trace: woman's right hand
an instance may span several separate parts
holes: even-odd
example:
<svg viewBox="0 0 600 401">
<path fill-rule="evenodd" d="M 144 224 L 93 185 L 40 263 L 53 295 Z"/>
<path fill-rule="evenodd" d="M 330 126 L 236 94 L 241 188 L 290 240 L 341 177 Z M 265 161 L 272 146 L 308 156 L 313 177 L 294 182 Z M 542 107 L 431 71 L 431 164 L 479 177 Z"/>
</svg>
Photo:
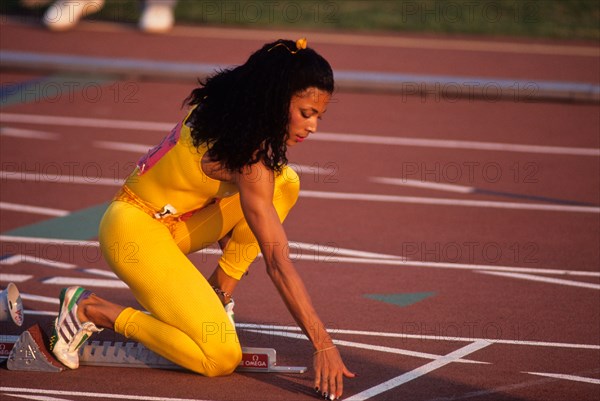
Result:
<svg viewBox="0 0 600 401">
<path fill-rule="evenodd" d="M 352 378 L 357 376 L 348 370 L 344 364 L 337 348 L 333 344 L 316 351 L 313 357 L 313 365 L 315 373 L 315 390 L 325 398 L 329 398 L 331 400 L 338 399 L 342 396 L 343 390 L 343 377 Z"/>
</svg>

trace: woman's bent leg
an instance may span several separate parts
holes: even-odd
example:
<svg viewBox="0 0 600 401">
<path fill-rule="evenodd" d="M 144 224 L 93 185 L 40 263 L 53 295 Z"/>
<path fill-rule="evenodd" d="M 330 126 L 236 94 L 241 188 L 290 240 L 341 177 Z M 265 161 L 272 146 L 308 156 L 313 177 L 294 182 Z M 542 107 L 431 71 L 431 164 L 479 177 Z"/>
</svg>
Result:
<svg viewBox="0 0 600 401">
<path fill-rule="evenodd" d="M 185 368 L 209 376 L 228 374 L 233 371 L 241 359 L 241 349 L 237 335 L 218 298 L 205 278 L 179 249 L 166 226 L 130 204 L 118 201 L 111 204 L 100 225 L 100 241 L 103 254 L 115 272 L 131 289 L 138 302 L 151 313 L 151 316 L 127 307 L 115 321 L 115 331 L 140 342 L 155 352 Z"/>
</svg>

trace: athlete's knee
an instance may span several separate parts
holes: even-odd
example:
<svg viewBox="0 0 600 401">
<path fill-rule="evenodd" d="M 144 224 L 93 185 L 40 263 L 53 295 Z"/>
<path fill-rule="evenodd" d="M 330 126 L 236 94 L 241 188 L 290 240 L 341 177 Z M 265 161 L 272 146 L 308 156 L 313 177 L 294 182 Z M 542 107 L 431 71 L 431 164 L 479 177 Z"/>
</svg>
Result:
<svg viewBox="0 0 600 401">
<path fill-rule="evenodd" d="M 204 374 L 209 377 L 225 376 L 233 373 L 240 363 L 242 358 L 242 350 L 238 342 L 234 343 L 227 343 L 219 347 L 219 353 L 218 360 L 214 362 L 213 366 Z"/>
</svg>

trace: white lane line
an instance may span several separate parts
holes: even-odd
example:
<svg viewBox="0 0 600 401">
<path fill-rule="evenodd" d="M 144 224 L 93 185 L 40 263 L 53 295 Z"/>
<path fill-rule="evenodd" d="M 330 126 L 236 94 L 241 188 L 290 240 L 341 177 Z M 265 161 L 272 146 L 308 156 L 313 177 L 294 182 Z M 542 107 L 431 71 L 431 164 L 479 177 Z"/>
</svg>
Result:
<svg viewBox="0 0 600 401">
<path fill-rule="evenodd" d="M 479 340 L 435 360 L 420 367 L 389 380 L 376 386 L 354 395 L 346 399 L 348 401 L 363 401 L 393 389 L 427 374 L 451 363 L 465 356 L 473 353 L 490 345 L 491 343 Z"/>
<path fill-rule="evenodd" d="M 347 193 L 324 191 L 301 190 L 299 196 L 309 198 L 343 200 L 400 203 L 424 205 L 493 208 L 520 210 L 553 211 L 564 212 L 591 213 L 600 213 L 600 207 L 589 206 L 556 205 L 529 203 L 503 202 L 491 201 L 467 200 L 444 198 L 421 197 L 354 193 Z M 10 171 L 0 171 L 0 180 L 19 180 L 23 182 L 41 182 L 111 186 L 122 186 L 124 179 L 116 179 L 95 177 L 50 175 Z"/>
<path fill-rule="evenodd" d="M 312 136 L 310 140 L 337 142 L 417 147 L 442 148 L 515 152 L 588 156 L 600 156 L 600 149 L 590 148 L 533 145 L 459 140 L 447 140 L 400 137 L 338 133 L 319 132 L 319 134 Z M 101 128 L 127 129 L 145 131 L 159 131 L 167 133 L 172 129 L 175 124 L 169 123 L 128 120 L 117 120 L 90 118 L 66 117 L 47 115 L 19 114 L 10 113 L 1 113 L 0 122 L 6 122 L 51 125 L 74 126 Z"/>
<path fill-rule="evenodd" d="M 300 196 L 307 198 L 361 201 L 383 202 L 390 203 L 399 203 L 423 205 L 435 205 L 467 207 L 493 208 L 519 210 L 551 211 L 562 212 L 591 213 L 597 214 L 600 213 L 600 207 L 590 206 L 555 205 L 547 204 L 504 202 L 454 199 L 446 198 L 416 197 L 410 196 L 384 195 L 357 193 L 347 193 L 322 191 L 300 190 Z"/>
<path fill-rule="evenodd" d="M 0 260 L 0 264 L 3 265 L 14 265 L 21 262 L 22 260 L 22 255 L 18 254 L 15 254 Z"/>
<path fill-rule="evenodd" d="M 171 123 L 151 122 L 145 121 L 123 120 L 102 119 L 94 118 L 71 117 L 47 115 L 22 114 L 8 113 L 2 113 L 0 116 L 0 122 L 8 122 L 33 124 L 82 127 L 105 128 L 126 129 L 144 131 L 163 131 L 167 133 L 177 124 Z"/>
<path fill-rule="evenodd" d="M 78 240 L 62 239 L 47 238 L 35 237 L 27 237 L 4 235 L 0 235 L 0 241 L 13 242 L 19 243 L 50 244 L 70 246 L 82 246 L 99 247 L 99 241 Z"/>
<path fill-rule="evenodd" d="M 0 171 L 0 180 L 17 180 L 23 182 L 34 182 L 38 183 L 41 182 L 56 183 L 79 184 L 93 185 L 112 186 L 123 186 L 124 179 L 107 178 L 66 175 L 47 174 L 42 172 L 38 173 L 29 173 L 13 171 Z"/>
<path fill-rule="evenodd" d="M 20 295 L 23 300 L 33 301 L 46 303 L 55 304 L 59 305 L 59 299 L 57 298 L 42 296 L 33 294 L 29 294 L 21 293 Z"/>
<path fill-rule="evenodd" d="M 562 374 L 545 373 L 537 372 L 522 372 L 528 374 L 546 377 L 566 380 L 600 385 L 600 379 L 596 379 L 572 375 Z"/>
<path fill-rule="evenodd" d="M 22 262 L 26 262 L 41 265 L 57 268 L 64 269 L 71 269 L 77 266 L 72 264 L 71 264 L 43 258 L 35 256 L 30 255 L 26 255 L 16 254 L 4 259 L 0 260 L 0 264 L 7 265 L 14 265 Z"/>
<path fill-rule="evenodd" d="M 406 258 L 400 256 L 394 255 L 370 252 L 369 252 L 337 247 L 334 242 L 328 244 L 306 243 L 293 241 L 289 241 L 290 250 L 295 252 L 297 248 L 301 251 L 311 251 L 319 255 L 330 256 L 339 255 L 355 257 L 385 259 L 405 260 Z M 297 252 L 297 254 L 302 254 L 302 252 Z"/>
<path fill-rule="evenodd" d="M 373 351 L 377 351 L 394 354 L 432 360 L 438 359 L 442 357 L 441 355 L 413 351 L 402 349 L 355 342 L 333 339 L 333 343 L 337 345 Z M 244 329 L 244 331 L 275 336 L 304 340 L 308 341 L 308 338 L 303 334 L 299 334 L 287 332 L 266 330 Z M 455 362 L 464 363 L 485 364 L 489 364 L 488 362 L 484 362 L 462 359 L 460 359 Z"/>
<path fill-rule="evenodd" d="M 94 141 L 93 145 L 98 148 L 112 150 L 129 152 L 139 154 L 147 153 L 149 149 L 153 148 L 156 145 L 134 143 L 111 141 Z M 335 173 L 335 169 L 324 167 L 303 165 L 295 163 L 290 163 L 289 166 L 293 168 L 298 174 L 331 174 Z"/>
<path fill-rule="evenodd" d="M 74 391 L 67 391 L 43 389 L 12 387 L 0 386 L 0 391 L 7 392 L 41 394 L 65 396 L 88 397 L 102 398 L 126 400 L 153 401 L 209 401 L 209 400 L 174 398 L 164 397 L 144 396 L 109 393 L 86 392 Z"/>
<path fill-rule="evenodd" d="M 399 333 L 338 329 L 329 329 L 328 332 L 334 334 L 340 334 L 381 337 L 391 338 L 424 340 L 441 341 L 461 342 L 484 341 L 495 344 L 535 346 L 560 348 L 583 349 L 600 350 L 600 345 L 549 342 L 514 340 L 491 339 L 468 337 L 457 337 L 437 335 L 431 335 L 408 333 Z M 293 331 L 298 332 L 302 330 L 296 326 L 287 326 L 247 323 L 236 323 L 236 327 L 247 329 L 258 329 L 267 331 Z"/>
<path fill-rule="evenodd" d="M 51 140 L 57 140 L 61 137 L 59 134 L 33 130 L 24 129 L 8 127 L 0 127 L 0 136 L 14 137 L 19 138 L 28 139 Z"/>
<path fill-rule="evenodd" d="M 539 268 L 530 268 L 494 265 L 481 265 L 454 263 L 438 262 L 424 262 L 407 259 L 399 260 L 390 260 L 378 258 L 364 258 L 342 257 L 326 255 L 322 255 L 318 258 L 311 255 L 291 255 L 291 260 L 303 260 L 327 263 L 345 263 L 368 264 L 375 266 L 390 266 L 420 267 L 435 268 L 457 270 L 474 270 L 497 271 L 556 275 L 568 275 L 590 277 L 600 277 L 600 272 L 588 271 L 559 270 Z"/>
<path fill-rule="evenodd" d="M 466 270 L 478 270 L 503 271 L 542 274 L 579 276 L 592 277 L 600 277 L 600 272 L 557 269 L 531 268 L 508 266 L 485 265 L 435 262 L 424 262 L 404 259 L 398 255 L 398 260 L 383 258 L 370 258 L 344 257 L 332 256 L 331 261 L 342 263 L 352 263 L 371 264 L 375 266 L 386 265 L 399 265 L 409 267 L 421 267 Z M 83 246 L 98 247 L 99 243 L 94 241 L 56 239 L 33 237 L 27 237 L 0 235 L 0 241 L 23 243 L 53 244 L 71 246 Z M 299 260 L 315 260 L 314 256 L 310 255 L 297 255 L 293 257 Z M 208 253 L 220 254 L 221 252 L 216 249 L 203 249 Z M 324 261 L 329 261 L 329 255 L 326 253 Z"/>
<path fill-rule="evenodd" d="M 25 213 L 37 214 L 60 217 L 69 214 L 69 211 L 66 210 L 50 208 L 34 206 L 4 202 L 0 202 L 0 209 Z"/>
<path fill-rule="evenodd" d="M 126 289 L 128 288 L 126 284 L 119 280 L 78 278 L 74 277 L 67 277 L 57 276 L 59 277 L 54 277 L 43 280 L 42 283 L 47 284 L 60 285 L 64 285 L 68 286 L 73 285 L 78 285 L 92 287 L 117 288 L 122 289 Z"/>
<path fill-rule="evenodd" d="M 405 137 L 394 137 L 369 135 L 320 132 L 310 138 L 310 140 L 336 142 L 400 146 L 440 148 L 487 151 L 499 151 L 540 154 L 554 154 L 588 156 L 600 156 L 600 149 L 590 148 L 550 146 L 505 143 L 455 140 L 425 139 Z"/>
<path fill-rule="evenodd" d="M 415 187 L 445 191 L 461 193 L 466 193 L 466 194 L 475 192 L 475 188 L 471 187 L 453 184 L 449 184 L 426 182 L 421 180 L 417 180 L 400 178 L 376 177 L 371 177 L 370 181 L 377 183 L 401 186 Z"/>
<path fill-rule="evenodd" d="M 588 283 L 570 280 L 559 279 L 539 276 L 529 274 L 515 273 L 502 272 L 482 271 L 477 271 L 477 273 L 492 275 L 496 276 L 507 277 L 526 280 L 569 286 L 584 288 L 588 288 L 593 289 L 600 290 L 600 285 L 598 284 Z"/>
<path fill-rule="evenodd" d="M 154 147 L 151 145 L 147 145 L 135 143 L 120 142 L 114 141 L 94 141 L 93 145 L 98 148 L 112 150 L 123 151 L 142 154 L 147 153 L 150 148 Z"/>
<path fill-rule="evenodd" d="M 64 269 L 72 269 L 76 267 L 76 265 L 68 263 L 52 260 L 30 255 L 21 255 L 21 261 L 55 268 Z"/>
<path fill-rule="evenodd" d="M 14 274 L 0 273 L 0 281 L 5 282 L 13 282 L 17 283 L 20 282 L 24 282 L 34 277 L 32 275 L 18 274 Z"/>
<path fill-rule="evenodd" d="M 49 396 L 35 395 L 13 394 L 9 393 L 3 393 L 3 395 L 9 396 L 17 398 L 32 400 L 37 401 L 75 401 L 70 399 L 51 397 Z"/>
<path fill-rule="evenodd" d="M 114 279 L 118 279 L 117 275 L 114 272 L 105 270 L 97 269 L 85 269 L 81 271 L 84 273 L 90 274 L 97 275 Z"/>
</svg>

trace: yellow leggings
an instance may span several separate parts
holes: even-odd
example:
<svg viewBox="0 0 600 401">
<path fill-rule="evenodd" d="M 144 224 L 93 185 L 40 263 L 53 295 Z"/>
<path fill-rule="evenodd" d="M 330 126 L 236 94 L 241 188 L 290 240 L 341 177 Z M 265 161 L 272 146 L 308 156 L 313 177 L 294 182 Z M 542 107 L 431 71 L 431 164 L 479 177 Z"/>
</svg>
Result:
<svg viewBox="0 0 600 401">
<path fill-rule="evenodd" d="M 116 332 L 140 342 L 153 351 L 179 365 L 206 376 L 229 375 L 241 361 L 241 348 L 235 329 L 216 294 L 206 279 L 185 255 L 210 246 L 232 230 L 232 235 L 218 263 L 227 275 L 239 280 L 259 252 L 258 244 L 243 216 L 238 195 L 222 199 L 196 212 L 186 220 L 170 217 L 159 220 L 152 217 L 155 211 L 128 190 L 125 196 L 119 196 L 109 206 L 100 224 L 99 239 L 103 256 L 119 278 L 127 284 L 142 307 L 149 311 L 150 315 L 127 307 L 116 319 L 114 327 Z M 299 178 L 288 166 L 276 179 L 273 203 L 282 222 L 296 201 L 299 191 Z"/>
</svg>

